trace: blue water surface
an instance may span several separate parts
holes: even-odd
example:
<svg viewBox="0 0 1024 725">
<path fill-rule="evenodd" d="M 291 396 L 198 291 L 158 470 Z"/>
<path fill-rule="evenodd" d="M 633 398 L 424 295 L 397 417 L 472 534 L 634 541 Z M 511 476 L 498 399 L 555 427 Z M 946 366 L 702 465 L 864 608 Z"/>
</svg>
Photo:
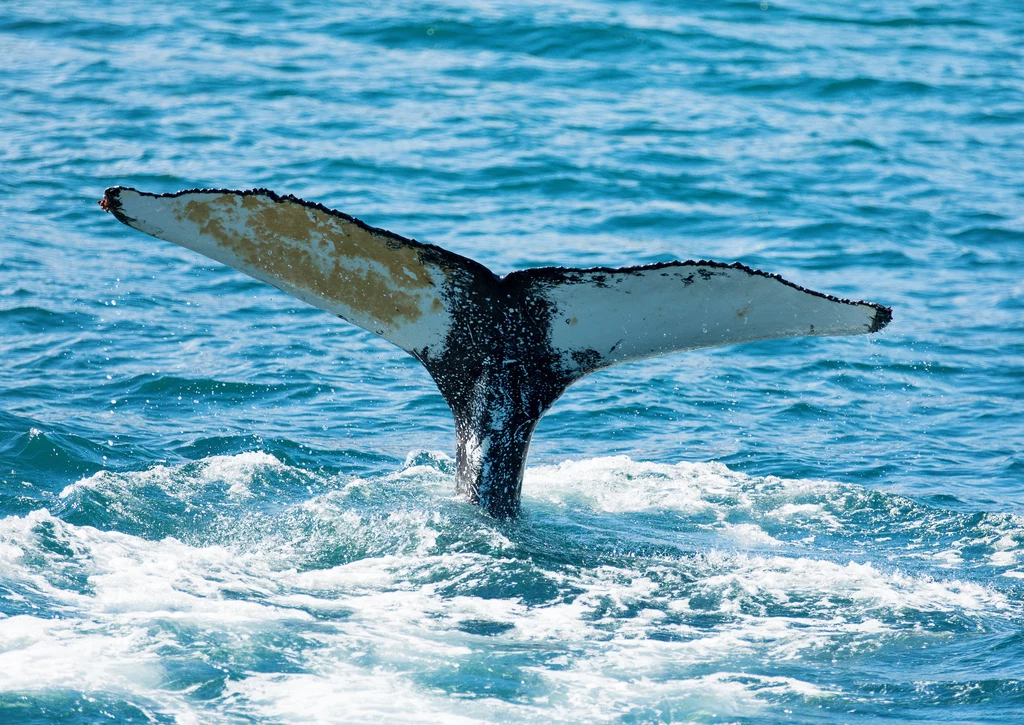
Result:
<svg viewBox="0 0 1024 725">
<path fill-rule="evenodd" d="M 6 2 L 0 5 L 0 722 L 7 723 L 370 723 L 733 723 L 1020 722 L 1024 696 L 1024 12 L 1016 0 L 925 2 L 610 2 L 330 3 L 212 1 L 207 3 Z M 104 188 L 118 183 L 161 193 L 189 187 L 268 188 L 324 203 L 371 223 L 473 257 L 500 273 L 535 265 L 619 266 L 689 258 L 744 262 L 817 290 L 892 305 L 895 321 L 877 336 L 773 341 L 655 359 L 597 373 L 571 388 L 537 428 L 518 522 L 493 521 L 454 496 L 453 421 L 424 369 L 390 344 L 209 260 L 125 228 L 95 205 Z"/>
</svg>

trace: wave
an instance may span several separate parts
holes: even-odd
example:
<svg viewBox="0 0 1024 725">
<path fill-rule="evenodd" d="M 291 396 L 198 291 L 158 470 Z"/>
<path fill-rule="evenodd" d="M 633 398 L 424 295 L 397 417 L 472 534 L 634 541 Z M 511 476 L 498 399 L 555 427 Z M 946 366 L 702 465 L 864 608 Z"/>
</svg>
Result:
<svg viewBox="0 0 1024 725">
<path fill-rule="evenodd" d="M 939 645 L 952 633 L 1003 639 L 1021 623 L 1018 560 L 1024 538 L 1024 521 L 1010 515 L 945 511 L 894 495 L 836 482 L 746 476 L 718 463 L 656 464 L 614 456 L 529 468 L 524 486 L 525 516 L 514 524 L 485 518 L 452 495 L 453 461 L 442 453 L 413 452 L 399 470 L 384 476 L 360 477 L 306 470 L 261 450 L 132 472 L 99 471 L 64 488 L 58 507 L 0 520 L 0 701 L 73 702 L 80 696 L 182 722 L 262 717 L 280 721 L 456 721 L 597 722 L 713 711 L 743 719 L 786 704 L 857 700 L 857 691 L 819 682 L 818 667 L 845 667 L 863 679 L 862 654 L 881 657 Z"/>
<path fill-rule="evenodd" d="M 9 330 L 15 333 L 28 334 L 38 334 L 54 331 L 60 331 L 70 324 L 82 326 L 95 323 L 97 317 L 81 310 L 61 311 L 35 306 L 19 306 L 0 310 L 0 326 L 10 326 Z"/>
</svg>

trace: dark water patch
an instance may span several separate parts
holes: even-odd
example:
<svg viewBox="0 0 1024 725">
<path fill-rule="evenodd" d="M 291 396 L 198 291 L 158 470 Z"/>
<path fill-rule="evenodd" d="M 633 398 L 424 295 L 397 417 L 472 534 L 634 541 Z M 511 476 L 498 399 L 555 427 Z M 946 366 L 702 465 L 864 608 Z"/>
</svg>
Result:
<svg viewBox="0 0 1024 725">
<path fill-rule="evenodd" d="M 460 630 L 468 634 L 489 637 L 503 634 L 514 628 L 514 624 L 503 622 L 499 622 L 484 620 L 464 620 L 456 627 Z"/>
<path fill-rule="evenodd" d="M 0 584 L 0 613 L 5 617 L 30 616 L 40 618 L 60 618 L 63 614 L 59 609 L 55 611 L 53 602 L 39 592 L 37 587 L 31 583 L 23 582 L 5 581 Z"/>
<path fill-rule="evenodd" d="M 1021 123 L 1024 118 L 1024 112 L 1015 112 L 1009 110 L 981 109 L 970 112 L 965 115 L 965 121 L 971 124 L 983 124 L 1015 126 Z"/>
<path fill-rule="evenodd" d="M 844 147 L 874 151 L 886 151 L 885 147 L 874 141 L 864 138 L 855 138 L 842 141 L 833 142 L 833 146 Z"/>
<path fill-rule="evenodd" d="M 883 269 L 911 269 L 919 262 L 905 251 L 889 247 L 870 251 L 857 255 L 857 265 L 861 267 Z M 816 253 L 805 258 L 803 266 L 810 270 L 831 270 L 836 269 L 836 261 L 828 255 Z M 851 229 L 851 235 L 857 235 L 863 232 L 855 229 Z"/>
<path fill-rule="evenodd" d="M 846 98 L 877 99 L 883 98 L 904 100 L 916 97 L 922 97 L 949 90 L 926 83 L 911 81 L 898 81 L 869 77 L 860 77 L 837 79 L 812 76 L 800 76 L 751 82 L 737 81 L 737 90 L 743 94 L 756 95 L 811 97 L 830 100 Z"/>
<path fill-rule="evenodd" d="M 171 692 L 181 692 L 187 694 L 190 699 L 200 701 L 211 701 L 225 696 L 230 685 L 230 674 L 221 664 L 190 657 L 178 659 L 174 648 L 165 646 L 165 650 L 161 652 L 163 676 L 160 687 Z"/>
<path fill-rule="evenodd" d="M 486 662 L 473 663 L 467 668 L 441 664 L 430 670 L 417 672 L 411 677 L 421 687 L 438 690 L 452 696 L 464 698 L 484 698 L 525 705 L 530 704 L 544 688 L 543 677 L 531 668 L 538 666 L 533 653 L 509 652 L 496 648 L 490 652 Z"/>
<path fill-rule="evenodd" d="M 42 422 L 0 412 L 0 478 L 8 486 L 14 486 L 17 480 L 27 480 L 46 489 L 61 485 L 72 477 L 89 474 L 107 465 L 118 465 L 131 461 L 132 457 L 129 452 L 90 440 L 59 426 L 48 425 Z"/>
<path fill-rule="evenodd" d="M 37 334 L 57 330 L 62 330 L 68 325 L 94 325 L 97 319 L 94 315 L 78 310 L 63 312 L 37 307 L 15 307 L 0 311 L 0 326 L 10 325 L 12 330 L 17 330 L 22 333 Z"/>
<path fill-rule="evenodd" d="M 919 14 L 912 17 L 882 17 L 861 15 L 857 17 L 852 17 L 837 13 L 829 15 L 799 14 L 796 18 L 824 24 L 847 24 L 885 28 L 947 27 L 985 28 L 986 24 L 975 19 L 963 17 L 926 17 L 922 15 L 934 8 L 923 7 L 916 9 Z"/>
<path fill-rule="evenodd" d="M 213 398 L 219 403 L 245 404 L 254 398 L 269 399 L 283 396 L 295 390 L 297 386 L 288 383 L 270 384 L 260 384 L 209 379 L 191 379 L 155 374 L 137 376 L 123 383 L 119 383 L 118 387 L 126 385 L 130 395 L 136 396 L 171 397 L 175 396 Z"/>
<path fill-rule="evenodd" d="M 897 684 L 885 683 L 864 684 L 857 693 L 863 698 L 860 702 L 869 701 L 879 695 L 887 701 L 886 714 L 911 720 L 923 717 L 936 722 L 941 722 L 948 719 L 949 709 L 955 707 L 963 712 L 961 722 L 981 722 L 985 723 L 1012 722 L 1016 717 L 1015 709 L 1024 699 L 1024 687 L 1019 680 L 982 680 L 972 679 L 968 681 L 936 681 L 932 682 L 906 681 Z M 852 714 L 872 716 L 876 709 L 850 701 Z M 999 705 L 992 703 L 997 696 Z"/>
<path fill-rule="evenodd" d="M 77 484 L 63 496 L 53 513 L 70 524 L 95 527 L 104 530 L 118 530 L 142 538 L 157 540 L 170 536 L 195 540 L 194 531 L 205 532 L 197 538 L 202 539 L 220 518 L 224 504 L 237 505 L 234 501 L 225 501 L 224 496 L 206 495 L 194 505 L 157 484 L 128 482 L 119 486 L 118 478 L 109 475 L 97 481 L 93 478 Z"/>
<path fill-rule="evenodd" d="M 7 691 L 0 694 L 0 716 L 6 722 L 30 725 L 49 725 L 55 722 L 66 723 L 70 725 L 93 725 L 98 722 L 117 722 L 173 725 L 179 721 L 174 713 L 160 712 L 160 708 L 143 698 L 74 691 L 48 690 L 44 692 L 32 691 Z"/>
<path fill-rule="evenodd" d="M 667 33 L 656 31 L 639 33 L 627 27 L 581 22 L 553 26 L 514 16 L 508 16 L 498 21 L 478 17 L 471 23 L 443 15 L 433 16 L 424 15 L 423 23 L 393 22 L 383 25 L 354 27 L 350 24 L 341 25 L 330 23 L 323 27 L 324 33 L 349 40 L 356 39 L 367 40 L 378 46 L 421 50 L 436 49 L 439 53 L 452 52 L 462 53 L 476 51 L 516 55 L 525 55 L 554 60 L 574 60 L 603 57 L 610 52 L 642 53 L 657 49 L 660 40 L 673 37 Z M 540 76 L 534 68 L 528 74 L 514 79 L 524 82 L 536 82 Z M 502 66 L 488 69 L 488 74 L 501 80 Z"/>
<path fill-rule="evenodd" d="M 831 242 L 836 252 L 840 252 L 839 241 L 844 237 L 854 237 L 862 235 L 869 235 L 875 238 L 889 235 L 890 231 L 885 227 L 874 224 L 868 224 L 852 221 L 838 221 L 816 222 L 802 225 L 785 231 L 785 236 L 797 239 L 811 239 L 823 242 Z M 823 252 L 827 251 L 828 247 L 823 248 L 819 246 L 814 251 Z M 863 263 L 858 259 L 858 264 Z"/>
<path fill-rule="evenodd" d="M 1014 230 L 1004 228 L 988 226 L 984 227 L 972 227 L 952 233 L 949 237 L 960 243 L 969 244 L 1004 244 L 1015 245 L 1010 247 L 1010 252 L 1020 250 L 1020 245 L 1024 243 L 1024 231 Z M 1024 255 L 1020 255 L 1020 259 L 1024 262 Z M 1019 255 L 1012 255 L 1013 258 Z M 1004 265 L 1007 260 L 1003 260 Z"/>
</svg>

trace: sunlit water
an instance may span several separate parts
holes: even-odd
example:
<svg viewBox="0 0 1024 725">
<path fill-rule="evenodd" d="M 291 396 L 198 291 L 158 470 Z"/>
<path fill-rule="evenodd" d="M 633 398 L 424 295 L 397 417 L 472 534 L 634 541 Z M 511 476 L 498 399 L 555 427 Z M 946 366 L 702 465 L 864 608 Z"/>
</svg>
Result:
<svg viewBox="0 0 1024 725">
<path fill-rule="evenodd" d="M 1018 3 L 527 3 L 498 1 L 467 4 L 206 3 L 184 4 L 2 3 L 0 13 L 0 722 L 298 723 L 302 722 L 717 723 L 1019 722 L 1024 695 L 1024 20 Z M 118 183 L 153 190 L 263 186 L 322 202 L 386 228 L 472 256 L 499 272 L 540 264 L 621 265 L 691 258 L 742 261 L 812 288 L 893 305 L 896 320 L 881 336 L 762 343 L 658 359 L 601 372 L 572 387 L 537 428 L 519 521 L 495 522 L 453 496 L 453 426 L 446 406 L 417 362 L 380 340 L 196 255 L 126 229 L 95 206 L 104 187 Z"/>
</svg>

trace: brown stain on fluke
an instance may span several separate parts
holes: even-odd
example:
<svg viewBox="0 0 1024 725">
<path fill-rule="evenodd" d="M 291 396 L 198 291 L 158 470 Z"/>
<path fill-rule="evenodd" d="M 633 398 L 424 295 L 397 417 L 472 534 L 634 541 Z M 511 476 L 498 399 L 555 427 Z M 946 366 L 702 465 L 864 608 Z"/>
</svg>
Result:
<svg viewBox="0 0 1024 725">
<path fill-rule="evenodd" d="M 186 217 L 195 224 L 204 225 L 208 223 L 211 215 L 210 207 L 206 204 L 194 201 L 190 201 L 185 205 L 184 214 L 179 213 L 175 215 L 179 221 L 183 221 Z"/>
<path fill-rule="evenodd" d="M 284 199 L 278 200 L 256 194 L 221 194 L 211 199 L 189 201 L 175 214 L 180 222 L 189 221 L 246 264 L 266 272 L 293 287 L 306 290 L 322 298 L 363 313 L 392 327 L 402 319 L 413 323 L 423 315 L 419 291 L 434 288 L 434 282 L 415 248 L 374 234 L 356 223 Z M 431 304 L 431 311 L 440 312 L 444 307 L 436 297 Z"/>
</svg>

